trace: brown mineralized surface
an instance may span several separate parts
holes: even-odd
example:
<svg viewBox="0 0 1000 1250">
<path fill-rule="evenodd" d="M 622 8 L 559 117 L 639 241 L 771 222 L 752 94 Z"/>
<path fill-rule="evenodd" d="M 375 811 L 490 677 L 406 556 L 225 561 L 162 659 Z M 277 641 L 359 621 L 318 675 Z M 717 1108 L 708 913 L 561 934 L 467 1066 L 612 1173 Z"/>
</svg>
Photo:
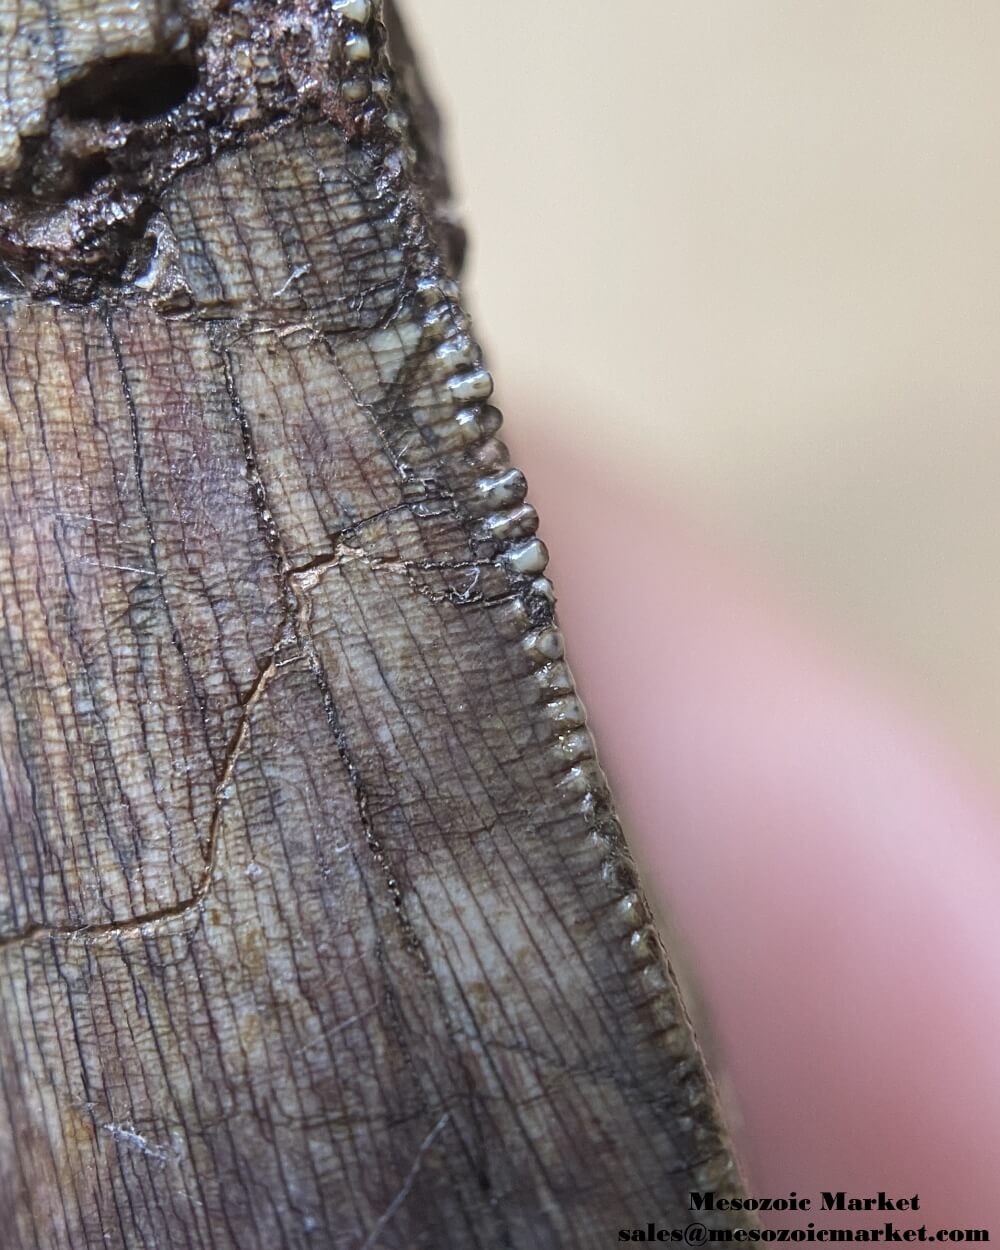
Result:
<svg viewBox="0 0 1000 1250">
<path fill-rule="evenodd" d="M 497 1247 L 605 1247 L 622 1227 L 686 1223 L 689 1190 L 738 1187 L 705 1072 L 628 858 L 562 652 L 535 514 L 496 434 L 500 418 L 453 279 L 462 239 L 449 214 L 434 117 L 398 33 L 387 48 L 383 14 L 364 0 L 108 0 L 100 4 L 3 2 L 5 94 L 0 103 L 0 424 L 0 1219 L 5 1250 Z"/>
</svg>

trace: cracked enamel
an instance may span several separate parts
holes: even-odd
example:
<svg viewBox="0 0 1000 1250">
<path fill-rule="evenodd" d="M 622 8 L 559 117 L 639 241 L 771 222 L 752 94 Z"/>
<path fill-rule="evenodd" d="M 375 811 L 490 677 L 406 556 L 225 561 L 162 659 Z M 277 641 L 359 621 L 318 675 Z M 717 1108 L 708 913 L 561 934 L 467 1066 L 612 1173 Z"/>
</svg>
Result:
<svg viewBox="0 0 1000 1250">
<path fill-rule="evenodd" d="M 430 112 L 393 14 L 364 0 L 120 0 L 88 8 L 60 0 L 17 11 L 20 77 L 0 119 L 0 253 L 2 260 L 0 543 L 0 1132 L 24 1150 L 13 1166 L 0 1157 L 0 1215 L 11 1250 L 171 1245 L 228 1250 L 438 1246 L 595 1249 L 639 1210 L 681 1211 L 687 1189 L 738 1185 L 704 1069 L 632 868 L 554 618 L 555 594 L 524 475 L 509 463 L 488 373 L 453 272 L 461 252 Z M 135 80 L 156 84 L 161 112 L 136 103 Z"/>
</svg>

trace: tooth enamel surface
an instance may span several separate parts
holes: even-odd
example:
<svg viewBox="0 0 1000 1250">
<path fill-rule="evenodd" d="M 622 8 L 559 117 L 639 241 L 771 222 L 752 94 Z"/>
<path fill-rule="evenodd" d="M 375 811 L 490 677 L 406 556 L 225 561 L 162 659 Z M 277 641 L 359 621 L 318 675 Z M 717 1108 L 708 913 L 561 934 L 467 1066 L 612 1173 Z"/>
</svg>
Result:
<svg viewBox="0 0 1000 1250">
<path fill-rule="evenodd" d="M 486 517 L 483 522 L 484 529 L 493 537 L 502 541 L 528 537 L 534 533 L 538 526 L 538 514 L 531 505 L 523 504 L 508 512 L 500 512 Z"/>
<path fill-rule="evenodd" d="M 427 333 L 434 338 L 441 338 L 454 330 L 455 324 L 454 314 L 447 304 L 439 303 L 428 309 L 423 318 L 423 324 Z"/>
<path fill-rule="evenodd" d="M 564 653 L 564 645 L 561 632 L 557 629 L 552 627 L 527 635 L 523 645 L 530 655 L 542 661 L 555 661 L 561 659 Z"/>
<path fill-rule="evenodd" d="M 558 724 L 569 728 L 583 725 L 586 720 L 586 712 L 582 703 L 576 696 L 568 696 L 549 703 L 548 707 L 550 716 Z"/>
<path fill-rule="evenodd" d="M 559 786 L 576 799 L 583 800 L 589 795 L 603 788 L 604 784 L 603 774 L 595 761 L 587 760 L 568 769 L 558 782 Z"/>
<path fill-rule="evenodd" d="M 565 695 L 572 693 L 574 689 L 574 683 L 572 675 L 568 667 L 564 662 L 558 661 L 547 665 L 538 671 L 537 678 L 540 685 L 547 694 L 552 696 Z"/>
<path fill-rule="evenodd" d="M 0 1250 L 80 1250 L 98 1244 L 251 1250 L 282 1246 L 595 1247 L 613 1243 L 620 1225 L 685 1219 L 691 1192 L 738 1189 L 677 994 L 649 927 L 650 918 L 563 650 L 537 515 L 503 441 L 489 373 L 457 284 L 459 223 L 448 195 L 433 116 L 390 0 L 5 0 L 0 0 L 0 294 L 2 301 L 0 628 L 0 1139 L 18 1143 L 18 1167 L 0 1166 Z M 534 276 L 514 246 L 522 304 L 535 299 Z M 609 595 L 598 560 L 588 574 L 592 602 Z M 593 498 L 607 527 L 617 521 L 608 499 Z M 164 86 L 165 113 L 144 116 Z M 477 12 L 454 2 L 453 23 Z"/>
<path fill-rule="evenodd" d="M 618 910 L 627 923 L 632 924 L 641 923 L 642 916 L 639 910 L 639 897 L 636 892 L 630 891 L 619 900 Z"/>
<path fill-rule="evenodd" d="M 479 410 L 473 407 L 459 410 L 454 417 L 454 424 L 461 437 L 461 441 L 471 443 L 477 441 L 481 436 L 481 428 L 479 418 Z"/>
<path fill-rule="evenodd" d="M 478 363 L 477 358 L 478 353 L 469 339 L 465 338 L 460 338 L 441 344 L 436 350 L 435 354 L 445 367 L 450 368 L 470 367 Z"/>
<path fill-rule="evenodd" d="M 352 33 L 345 41 L 345 49 L 348 59 L 352 61 L 362 61 L 370 58 L 371 51 L 368 38 L 362 33 Z"/>
<path fill-rule="evenodd" d="M 449 380 L 448 385 L 453 396 L 458 400 L 485 399 L 489 398 L 493 390 L 493 379 L 489 372 L 483 369 L 479 369 L 455 376 Z"/>
<path fill-rule="evenodd" d="M 590 759 L 594 756 L 594 749 L 591 735 L 585 730 L 577 730 L 570 733 L 561 735 L 557 743 L 558 750 L 563 758 L 570 764 L 578 764 L 581 760 Z"/>
<path fill-rule="evenodd" d="M 497 476 L 481 478 L 476 484 L 476 490 L 482 504 L 490 510 L 505 508 L 524 499 L 528 485 L 521 470 L 512 468 Z"/>
<path fill-rule="evenodd" d="M 504 561 L 513 572 L 528 574 L 540 572 L 546 567 L 549 559 L 547 549 L 540 539 L 531 539 L 524 542 L 516 544 L 507 550 L 504 556 Z"/>
<path fill-rule="evenodd" d="M 537 596 L 545 599 L 551 607 L 554 607 L 556 600 L 555 590 L 552 581 L 547 577 L 538 577 L 533 580 L 531 584 L 531 590 Z M 547 548 L 546 550 L 546 560 L 548 559 Z M 544 547 L 545 544 L 539 544 Z"/>
<path fill-rule="evenodd" d="M 366 23 L 370 17 L 370 5 L 369 0 L 333 0 L 332 7 L 333 12 L 354 22 L 361 24 Z"/>
</svg>

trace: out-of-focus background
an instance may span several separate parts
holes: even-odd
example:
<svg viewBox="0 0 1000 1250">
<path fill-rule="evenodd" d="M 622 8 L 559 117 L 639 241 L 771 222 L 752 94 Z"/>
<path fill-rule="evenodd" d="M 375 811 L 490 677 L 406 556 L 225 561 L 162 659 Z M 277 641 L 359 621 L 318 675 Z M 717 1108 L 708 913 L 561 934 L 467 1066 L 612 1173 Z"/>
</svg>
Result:
<svg viewBox="0 0 1000 1250">
<path fill-rule="evenodd" d="M 494 371 L 515 452 L 520 422 L 543 420 L 642 494 L 668 496 L 725 542 L 744 544 L 838 645 L 920 707 L 985 770 L 1000 780 L 1000 11 L 991 0 L 923 0 L 636 0 L 624 7 L 591 0 L 547 0 L 542 4 L 408 0 L 403 11 L 447 120 L 453 181 L 471 240 L 467 285 Z"/>
</svg>

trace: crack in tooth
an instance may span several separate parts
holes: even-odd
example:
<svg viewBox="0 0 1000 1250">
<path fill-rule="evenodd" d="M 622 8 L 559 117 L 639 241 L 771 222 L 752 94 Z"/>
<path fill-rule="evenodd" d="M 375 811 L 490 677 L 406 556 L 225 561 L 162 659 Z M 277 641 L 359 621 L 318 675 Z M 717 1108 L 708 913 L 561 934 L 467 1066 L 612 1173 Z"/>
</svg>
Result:
<svg viewBox="0 0 1000 1250">
<path fill-rule="evenodd" d="M 411 590 L 435 603 L 450 603 L 457 606 L 506 601 L 510 596 L 501 596 L 497 599 L 488 599 L 481 593 L 476 593 L 483 569 L 491 566 L 489 561 L 416 561 L 373 555 L 358 547 L 346 545 L 324 557 L 318 557 L 305 566 L 287 571 L 304 591 L 314 588 L 328 570 L 353 563 L 359 563 L 374 571 L 382 570 L 399 573 L 405 578 Z M 438 571 L 469 572 L 471 581 L 462 591 L 451 588 L 439 592 L 417 579 L 418 572 Z"/>
<path fill-rule="evenodd" d="M 330 554 L 297 569 L 288 562 L 249 443 L 247 476 L 259 520 L 278 563 L 287 614 L 273 652 L 248 692 L 217 790 L 206 868 L 193 898 L 164 913 L 90 931 L 90 935 L 136 928 L 198 906 L 211 887 L 218 856 L 217 824 L 232 775 L 248 735 L 250 715 L 278 671 L 291 660 L 282 657 L 294 639 L 314 673 L 321 667 L 309 634 L 312 606 L 310 591 L 329 568 L 353 560 L 404 574 L 412 590 L 441 602 L 511 603 L 524 626 L 520 646 L 540 689 L 556 772 L 555 783 L 587 819 L 589 835 L 608 850 L 600 871 L 610 891 L 620 891 L 633 874 L 617 821 L 611 816 L 607 783 L 563 654 L 562 634 L 551 622 L 556 598 L 551 581 L 542 574 L 548 563 L 548 550 L 536 535 L 538 515 L 525 500 L 527 485 L 523 472 L 510 465 L 505 446 L 494 437 L 501 424 L 500 412 L 488 402 L 494 383 L 458 302 L 459 284 L 439 270 L 416 279 L 415 290 L 422 305 L 421 332 L 438 342 L 432 358 L 443 376 L 437 379 L 455 406 L 443 428 L 432 431 L 439 452 L 459 452 L 480 472 L 455 498 L 475 520 L 470 539 L 494 545 L 493 560 L 438 565 L 458 570 L 467 566 L 474 577 L 466 591 L 438 593 L 415 580 L 421 562 L 379 558 L 338 540 Z M 331 0 L 332 10 L 345 27 L 344 55 L 348 63 L 370 72 L 344 82 L 344 96 L 355 103 L 371 95 L 381 108 L 384 127 L 397 136 L 398 147 L 385 154 L 379 176 L 380 189 L 411 211 L 419 234 L 426 233 L 419 208 L 399 186 L 416 160 L 405 118 L 393 107 L 392 85 L 387 76 L 379 8 L 367 0 Z M 628 930 L 629 949 L 654 992 L 665 993 L 669 985 L 658 940 L 642 893 L 626 887 L 618 911 Z M 489 600 L 476 593 L 481 570 L 491 563 L 507 571 L 512 593 Z M 383 856 L 369 824 L 363 790 L 358 789 L 359 811 L 374 855 Z M 34 925 L 23 934 L 0 940 L 0 949 L 51 931 Z M 336 742 L 357 789 L 360 785 L 334 720 Z M 245 412 L 236 413 L 249 440 Z M 216 343 L 219 356 L 227 363 L 229 355 Z M 232 384 L 231 367 L 226 363 L 227 387 Z"/>
<path fill-rule="evenodd" d="M 240 704 L 240 719 L 227 746 L 220 774 L 213 793 L 213 803 L 204 850 L 204 866 L 190 895 L 172 904 L 121 919 L 93 924 L 53 925 L 34 923 L 15 933 L 0 937 L 0 953 L 35 940 L 61 937 L 71 941 L 93 942 L 100 939 L 108 939 L 147 929 L 152 925 L 182 918 L 200 906 L 211 892 L 217 873 L 220 844 L 219 824 L 225 804 L 231 796 L 232 777 L 250 732 L 250 722 L 255 708 L 282 665 L 279 661 L 280 652 L 288 647 L 286 622 L 282 622 L 276 642 Z"/>
</svg>

